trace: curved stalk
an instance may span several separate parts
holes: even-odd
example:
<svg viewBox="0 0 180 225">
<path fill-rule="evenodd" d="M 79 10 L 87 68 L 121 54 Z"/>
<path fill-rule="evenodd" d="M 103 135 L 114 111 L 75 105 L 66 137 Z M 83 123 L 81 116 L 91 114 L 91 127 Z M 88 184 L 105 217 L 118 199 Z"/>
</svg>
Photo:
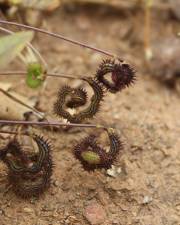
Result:
<svg viewBox="0 0 180 225">
<path fill-rule="evenodd" d="M 37 125 L 38 126 L 57 126 L 62 127 L 60 126 L 73 127 L 90 128 L 95 128 L 104 129 L 108 129 L 102 125 L 94 124 L 87 124 L 65 123 L 58 122 L 54 121 L 56 122 L 52 122 L 48 121 L 50 122 L 45 121 L 41 122 L 37 121 L 28 121 L 18 120 L 20 121 L 14 120 L 0 120 L 0 125 L 20 125 L 25 126 L 30 125 L 28 126 L 33 126 Z"/>
<path fill-rule="evenodd" d="M 107 51 L 102 50 L 97 48 L 78 41 L 76 41 L 72 39 L 70 39 L 62 35 L 58 34 L 35 27 L 29 26 L 24 24 L 20 24 L 15 22 L 5 21 L 4 20 L 0 20 L 0 23 L 3 24 L 11 25 L 19 27 L 28 29 L 45 34 L 50 36 L 53 37 L 63 40 L 72 44 L 77 45 L 84 48 L 87 48 L 100 53 L 111 57 L 117 57 L 114 54 Z"/>
<path fill-rule="evenodd" d="M 59 78 L 74 79 L 78 79 L 83 80 L 85 79 L 80 76 L 78 77 L 75 76 L 62 74 L 49 72 L 46 72 L 45 75 L 49 77 Z M 4 71 L 6 72 L 0 71 L 0 76 L 7 76 L 5 75 L 9 76 L 7 75 L 12 76 L 16 76 L 27 75 L 27 72 L 25 71 Z"/>
</svg>

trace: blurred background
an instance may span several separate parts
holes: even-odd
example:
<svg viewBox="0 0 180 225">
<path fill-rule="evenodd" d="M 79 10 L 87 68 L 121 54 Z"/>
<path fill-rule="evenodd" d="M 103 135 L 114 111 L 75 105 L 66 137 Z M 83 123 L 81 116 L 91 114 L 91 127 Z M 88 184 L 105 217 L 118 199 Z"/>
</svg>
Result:
<svg viewBox="0 0 180 225">
<path fill-rule="evenodd" d="M 180 4 L 179 0 L 132 0 L 130 1 L 118 0 L 39 0 L 0 0 L 1 10 L 6 18 L 10 20 L 12 19 L 34 26 L 41 26 L 48 29 L 48 26 L 58 13 L 57 22 L 52 25 L 50 29 L 57 32 L 58 28 L 61 33 L 92 45 L 97 42 L 97 46 L 110 50 L 121 57 L 131 61 L 141 67 L 142 71 L 148 69 L 148 72 L 158 80 L 177 90 L 179 89 L 179 63 L 177 59 L 179 50 L 179 37 L 178 39 L 180 14 L 179 10 Z"/>
</svg>

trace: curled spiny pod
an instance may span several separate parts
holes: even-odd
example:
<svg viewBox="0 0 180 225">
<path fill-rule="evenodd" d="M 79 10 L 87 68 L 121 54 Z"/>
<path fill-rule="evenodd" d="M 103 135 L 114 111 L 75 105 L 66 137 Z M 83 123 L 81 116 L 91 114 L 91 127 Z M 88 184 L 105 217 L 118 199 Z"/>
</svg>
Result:
<svg viewBox="0 0 180 225">
<path fill-rule="evenodd" d="M 45 192 L 50 186 L 50 181 L 52 173 L 52 169 L 53 165 L 52 163 L 52 159 L 49 158 L 49 160 L 45 162 L 39 173 L 28 175 L 30 174 L 19 174 L 12 172 L 14 171 L 9 171 L 9 173 L 8 175 L 10 184 L 13 186 L 13 190 L 18 197 L 24 198 L 37 197 Z"/>
<path fill-rule="evenodd" d="M 4 161 L 13 172 L 18 173 L 23 173 L 27 172 L 32 173 L 36 173 L 40 171 L 43 163 L 43 161 L 47 159 L 49 155 L 49 144 L 46 140 L 45 142 L 42 137 L 35 135 L 34 134 L 33 139 L 36 143 L 38 147 L 39 151 L 36 162 L 30 163 L 28 159 L 22 150 L 22 149 L 18 141 L 16 140 L 14 140 L 8 144 L 6 148 L 8 153 L 13 155 L 14 156 L 10 158 L 6 157 L 5 156 Z M 13 159 L 14 158 L 22 161 L 21 166 L 18 161 L 16 162 L 17 161 Z"/>
<path fill-rule="evenodd" d="M 71 98 L 68 100 L 67 101 L 66 106 L 69 108 L 75 108 L 85 105 L 87 101 L 87 92 L 81 88 L 74 89 L 69 87 L 67 88 L 72 91 L 70 92 Z"/>
<path fill-rule="evenodd" d="M 49 142 L 42 137 L 37 135 L 33 135 L 33 139 L 36 143 L 38 147 L 39 151 L 38 153 L 34 153 L 33 155 L 29 153 L 25 153 L 22 149 L 20 145 L 17 140 L 11 141 L 6 147 L 4 151 L 6 150 L 6 155 L 5 153 L 2 159 L 9 169 L 8 175 L 10 184 L 13 186 L 13 191 L 19 196 L 23 198 L 28 198 L 32 196 L 37 196 L 43 193 L 50 185 L 50 181 L 52 173 L 52 169 L 53 165 L 51 155 L 51 148 Z"/>
<path fill-rule="evenodd" d="M 119 59 L 114 60 L 108 59 L 104 60 L 103 60 L 98 69 L 95 76 L 97 81 L 101 84 L 108 90 L 113 93 L 115 93 L 129 86 L 129 85 L 134 83 L 135 79 L 135 71 L 130 65 L 123 61 Z M 107 78 L 108 74 L 112 75 L 111 76 L 110 78 L 111 80 L 110 82 Z"/>
<path fill-rule="evenodd" d="M 96 169 L 100 169 L 103 168 L 107 169 L 110 168 L 117 156 L 120 150 L 122 150 L 123 146 L 122 142 L 121 142 L 119 137 L 113 129 L 107 129 L 108 136 L 110 141 L 110 148 L 108 152 L 97 144 L 96 137 L 95 135 L 90 135 L 82 140 L 82 141 L 75 146 L 73 152 L 75 156 L 81 163 L 84 169 L 88 171 L 92 171 Z"/>
<path fill-rule="evenodd" d="M 65 86 L 60 89 L 57 100 L 54 105 L 54 112 L 56 115 L 68 120 L 69 122 L 74 123 L 78 123 L 83 121 L 86 119 L 93 118 L 94 115 L 98 112 L 100 105 L 100 103 L 103 99 L 104 94 L 103 89 L 94 79 L 90 78 L 84 78 L 84 79 L 92 88 L 94 92 L 93 96 L 91 97 L 89 106 L 88 106 L 84 109 L 72 115 L 67 109 L 67 106 L 75 107 L 74 106 L 78 107 L 83 105 L 83 104 L 76 103 L 81 100 L 81 103 L 82 103 L 83 100 L 85 104 L 86 103 L 87 95 L 85 91 L 81 89 L 75 89 L 68 86 Z M 67 98 L 70 97 L 70 99 Z"/>
<path fill-rule="evenodd" d="M 0 158 L 3 162 L 4 161 L 8 166 L 9 167 L 13 166 L 11 164 L 12 157 L 14 158 L 18 158 L 18 160 L 20 160 L 26 163 L 26 157 L 22 150 L 20 145 L 18 141 L 15 139 L 13 139 L 13 140 L 9 142 L 5 148 L 1 149 L 0 154 L 1 155 Z M 8 159 L 7 155 L 8 156 L 11 155 L 11 159 Z"/>
</svg>

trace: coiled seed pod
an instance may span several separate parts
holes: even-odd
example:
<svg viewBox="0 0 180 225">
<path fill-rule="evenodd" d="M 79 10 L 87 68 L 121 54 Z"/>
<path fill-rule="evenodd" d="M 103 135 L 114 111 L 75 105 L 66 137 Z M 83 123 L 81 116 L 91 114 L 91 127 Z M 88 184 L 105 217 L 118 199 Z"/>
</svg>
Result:
<svg viewBox="0 0 180 225">
<path fill-rule="evenodd" d="M 41 136 L 33 135 L 33 139 L 36 143 L 40 152 L 34 154 L 26 153 L 23 151 L 21 146 L 17 140 L 12 140 L 3 150 L 3 154 L 2 161 L 7 165 L 9 169 L 8 174 L 9 182 L 13 187 L 13 191 L 19 196 L 23 198 L 28 198 L 32 196 L 38 196 L 44 192 L 50 185 L 50 181 L 52 173 L 53 163 L 52 164 L 51 150 L 50 143 Z"/>
<path fill-rule="evenodd" d="M 133 84 L 135 80 L 135 72 L 133 68 L 130 65 L 119 59 L 114 60 L 108 59 L 104 60 L 103 60 L 98 69 L 95 76 L 97 81 L 101 84 L 109 91 L 113 93 L 114 93 L 118 92 L 127 87 L 131 84 Z M 107 77 L 109 73 L 111 76 L 111 81 L 108 80 Z"/>
<path fill-rule="evenodd" d="M 92 171 L 96 169 L 100 169 L 103 168 L 107 169 L 110 168 L 117 156 L 119 152 L 123 147 L 122 142 L 121 142 L 119 137 L 113 129 L 107 129 L 108 136 L 110 141 L 110 148 L 108 152 L 97 144 L 96 137 L 95 135 L 90 135 L 82 140 L 74 147 L 73 152 L 75 156 L 81 163 L 84 169 L 88 171 Z"/>
<path fill-rule="evenodd" d="M 54 110 L 53 110 L 56 115 L 66 119 L 70 122 L 74 123 L 78 123 L 83 121 L 86 119 L 94 118 L 93 117 L 98 111 L 100 107 L 100 103 L 103 99 L 104 94 L 103 89 L 94 79 L 90 78 L 84 78 L 84 79 L 92 88 L 95 94 L 91 97 L 89 106 L 79 112 L 76 113 L 72 115 L 66 108 L 68 106 L 74 107 L 75 106 L 83 106 L 82 102 L 86 104 L 86 98 L 87 94 L 81 89 L 75 89 L 68 86 L 65 86 L 60 89 L 57 100 L 54 105 Z M 68 97 L 72 97 L 68 101 L 67 100 Z M 73 98 L 72 94 L 73 95 L 75 96 Z"/>
</svg>

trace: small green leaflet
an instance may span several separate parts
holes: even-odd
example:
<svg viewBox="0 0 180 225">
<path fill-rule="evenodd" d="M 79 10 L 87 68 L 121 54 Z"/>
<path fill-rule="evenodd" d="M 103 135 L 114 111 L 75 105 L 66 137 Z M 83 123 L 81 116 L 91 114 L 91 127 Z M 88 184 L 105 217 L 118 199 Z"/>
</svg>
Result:
<svg viewBox="0 0 180 225">
<path fill-rule="evenodd" d="M 33 32 L 29 31 L 24 31 L 22 32 L 18 32 L 10 35 L 4 36 L 0 38 L 0 69 L 6 66 L 23 50 L 27 43 L 31 41 L 33 37 Z"/>
<path fill-rule="evenodd" d="M 28 66 L 27 70 L 26 83 L 28 86 L 28 87 L 32 88 L 36 88 L 40 86 L 43 82 L 43 71 L 42 66 L 38 63 L 34 62 L 36 63 L 30 63 Z"/>
</svg>

